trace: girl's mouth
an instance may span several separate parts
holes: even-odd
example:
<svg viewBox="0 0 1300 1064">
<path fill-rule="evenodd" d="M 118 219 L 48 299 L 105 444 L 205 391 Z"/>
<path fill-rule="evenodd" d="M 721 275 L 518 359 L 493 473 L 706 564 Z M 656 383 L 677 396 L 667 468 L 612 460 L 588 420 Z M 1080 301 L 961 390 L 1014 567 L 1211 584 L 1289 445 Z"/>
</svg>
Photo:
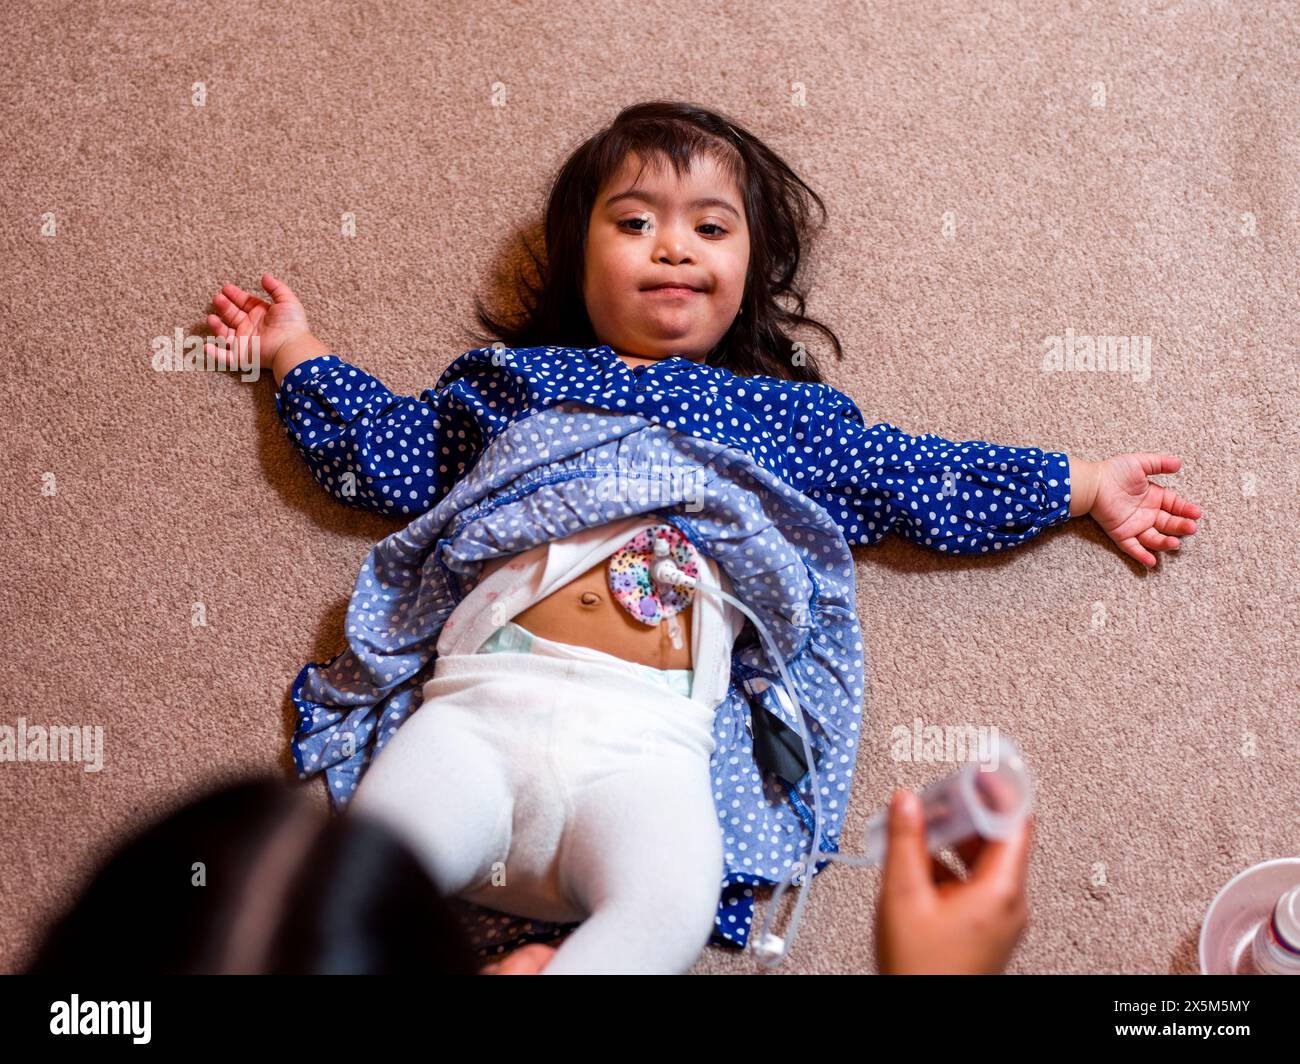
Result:
<svg viewBox="0 0 1300 1064">
<path fill-rule="evenodd" d="M 683 286 L 663 286 L 661 287 L 643 290 L 645 294 L 653 296 L 666 297 L 683 297 L 697 295 L 701 293 L 694 289 Z"/>
</svg>

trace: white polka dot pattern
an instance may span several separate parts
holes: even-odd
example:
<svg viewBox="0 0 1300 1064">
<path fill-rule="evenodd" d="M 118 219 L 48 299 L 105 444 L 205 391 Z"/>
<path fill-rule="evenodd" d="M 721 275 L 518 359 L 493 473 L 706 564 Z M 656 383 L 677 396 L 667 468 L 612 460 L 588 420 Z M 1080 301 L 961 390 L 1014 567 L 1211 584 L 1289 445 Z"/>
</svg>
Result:
<svg viewBox="0 0 1300 1064">
<path fill-rule="evenodd" d="M 441 626 L 472 587 L 483 562 L 634 514 L 656 512 L 673 523 L 727 574 L 738 596 L 764 620 L 788 666 L 811 734 L 822 791 L 824 849 L 835 850 L 851 787 L 863 701 L 863 645 L 856 612 L 851 542 L 876 542 L 890 527 L 935 549 L 962 554 L 1018 542 L 1068 514 L 1068 487 L 1054 454 L 904 435 L 890 424 L 867 429 L 853 401 L 830 387 L 743 377 L 676 359 L 633 372 L 609 350 L 544 349 L 504 352 L 494 367 L 491 348 L 465 354 L 419 400 L 398 398 L 371 377 L 332 356 L 311 360 L 287 374 L 276 405 L 322 485 L 344 501 L 386 513 L 421 514 L 373 549 L 358 577 L 346 621 L 348 648 L 325 665 L 306 664 L 292 686 L 299 719 L 292 750 L 302 778 L 324 771 L 334 804 L 344 807 L 367 764 L 419 704 Z M 731 686 L 715 717 L 714 796 L 724 840 L 725 870 L 713 941 L 744 947 L 752 921 L 753 887 L 777 881 L 806 850 L 811 833 L 811 791 L 786 785 L 755 763 L 750 713 L 767 711 L 797 730 L 793 715 L 769 687 L 749 703 L 742 687 L 750 678 L 779 679 L 749 624 L 733 649 Z M 570 928 L 510 917 L 455 900 L 482 956 L 565 933 Z M 703 473 L 703 484 L 677 476 L 684 467 Z M 611 475 L 623 478 L 623 491 L 606 491 Z"/>
<path fill-rule="evenodd" d="M 508 424 L 569 399 L 612 413 L 636 413 L 657 424 L 738 448 L 826 509 L 851 546 L 875 544 L 891 530 L 920 545 L 954 555 L 984 553 L 1017 545 L 1069 517 L 1069 464 L 1065 453 L 971 441 L 954 442 L 932 434 L 911 436 L 886 421 L 867 428 L 855 401 L 832 386 L 737 375 L 678 357 L 631 369 L 607 346 L 592 348 L 476 349 L 462 354 L 420 398 L 396 396 L 372 376 L 331 354 L 308 360 L 286 375 L 276 396 L 277 410 L 320 483 L 343 502 L 382 513 L 413 516 L 431 508 Z"/>
</svg>

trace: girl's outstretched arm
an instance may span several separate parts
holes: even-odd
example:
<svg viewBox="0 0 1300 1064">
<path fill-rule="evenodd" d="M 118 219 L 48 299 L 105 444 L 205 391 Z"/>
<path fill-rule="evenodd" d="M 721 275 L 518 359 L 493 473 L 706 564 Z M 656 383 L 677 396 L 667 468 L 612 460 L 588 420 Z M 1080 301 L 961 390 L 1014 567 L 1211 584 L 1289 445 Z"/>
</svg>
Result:
<svg viewBox="0 0 1300 1064">
<path fill-rule="evenodd" d="M 808 485 L 801 485 L 806 495 L 820 504 L 843 531 L 849 545 L 874 545 L 892 531 L 925 548 L 952 555 L 989 553 L 1018 546 L 1073 516 L 1071 460 L 1065 453 L 987 443 L 980 440 L 954 441 L 932 434 L 913 436 L 887 421 L 867 426 L 857 406 L 846 394 L 825 386 L 813 389 L 801 417 L 805 416 L 804 464 L 815 468 Z"/>
<path fill-rule="evenodd" d="M 335 356 L 310 332 L 303 307 L 289 287 L 268 273 L 261 276 L 271 304 L 229 283 L 212 300 L 219 314 L 208 317 L 216 335 L 234 350 L 226 352 L 209 343 L 204 350 L 230 369 L 237 350 L 242 362 L 249 347 L 262 368 L 269 365 L 276 385 L 275 407 L 293 442 L 322 486 L 343 503 L 383 514 L 414 516 L 433 507 L 474 462 L 481 448 L 480 431 L 470 412 L 448 391 L 425 390 L 419 398 L 397 396 L 375 378 Z"/>
<path fill-rule="evenodd" d="M 1022 545 L 1048 528 L 1069 519 L 1072 488 L 1069 457 L 1064 453 L 990 443 L 980 440 L 952 441 L 931 433 L 913 437 L 888 422 L 858 430 L 855 447 L 870 452 L 877 461 L 863 462 L 866 475 L 828 489 L 829 500 L 842 493 L 854 543 L 874 543 L 891 530 L 917 544 L 939 552 L 957 555 L 987 553 Z"/>
<path fill-rule="evenodd" d="M 850 545 L 875 544 L 891 530 L 929 549 L 957 555 L 985 553 L 1021 545 L 1048 527 L 1088 513 L 1125 552 L 1150 567 L 1157 561 L 1150 551 L 1178 549 L 1177 536 L 1195 534 L 1200 508 L 1146 477 L 1179 470 L 1179 458 L 1162 454 L 1127 454 L 1096 462 L 1034 447 L 1013 447 L 976 440 L 955 442 L 932 434 L 912 436 L 886 421 L 867 427 L 855 403 L 845 394 L 824 386 L 815 390 L 806 424 L 813 428 L 804 450 L 814 461 L 813 485 L 804 489 L 840 525 Z"/>
<path fill-rule="evenodd" d="M 276 410 L 294 443 L 320 484 L 340 501 L 381 514 L 415 516 L 434 507 L 473 464 L 481 449 L 480 431 L 472 418 L 450 392 L 425 389 L 418 398 L 396 395 L 373 376 L 332 354 L 311 355 L 285 372 L 275 395 Z"/>
</svg>

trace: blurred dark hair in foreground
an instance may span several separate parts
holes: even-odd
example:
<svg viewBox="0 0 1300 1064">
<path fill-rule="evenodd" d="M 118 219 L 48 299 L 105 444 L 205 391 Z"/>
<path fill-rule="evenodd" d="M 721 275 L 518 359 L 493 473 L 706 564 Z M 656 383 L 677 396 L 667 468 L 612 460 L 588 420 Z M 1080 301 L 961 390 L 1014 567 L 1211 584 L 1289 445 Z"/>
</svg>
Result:
<svg viewBox="0 0 1300 1064">
<path fill-rule="evenodd" d="M 214 790 L 173 812 L 121 847 L 99 870 L 74 906 L 49 928 L 28 974 L 44 975 L 101 974 L 477 974 L 478 964 L 462 929 L 417 859 L 384 826 L 359 816 L 329 814 L 308 791 L 273 778 L 256 778 Z"/>
</svg>

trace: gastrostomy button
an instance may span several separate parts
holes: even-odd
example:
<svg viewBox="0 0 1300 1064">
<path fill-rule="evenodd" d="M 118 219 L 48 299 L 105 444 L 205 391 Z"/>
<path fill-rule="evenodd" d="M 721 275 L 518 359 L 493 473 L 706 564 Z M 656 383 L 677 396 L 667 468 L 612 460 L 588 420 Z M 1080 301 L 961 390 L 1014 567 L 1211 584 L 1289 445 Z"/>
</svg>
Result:
<svg viewBox="0 0 1300 1064">
<path fill-rule="evenodd" d="M 616 600 L 637 620 L 651 627 L 673 617 L 691 604 L 695 593 L 693 588 L 654 582 L 649 567 L 656 556 L 656 543 L 662 541 L 667 546 L 667 555 L 682 572 L 698 580 L 702 559 L 694 546 L 674 525 L 663 523 L 641 531 L 610 557 L 607 568 L 610 589 Z"/>
</svg>

